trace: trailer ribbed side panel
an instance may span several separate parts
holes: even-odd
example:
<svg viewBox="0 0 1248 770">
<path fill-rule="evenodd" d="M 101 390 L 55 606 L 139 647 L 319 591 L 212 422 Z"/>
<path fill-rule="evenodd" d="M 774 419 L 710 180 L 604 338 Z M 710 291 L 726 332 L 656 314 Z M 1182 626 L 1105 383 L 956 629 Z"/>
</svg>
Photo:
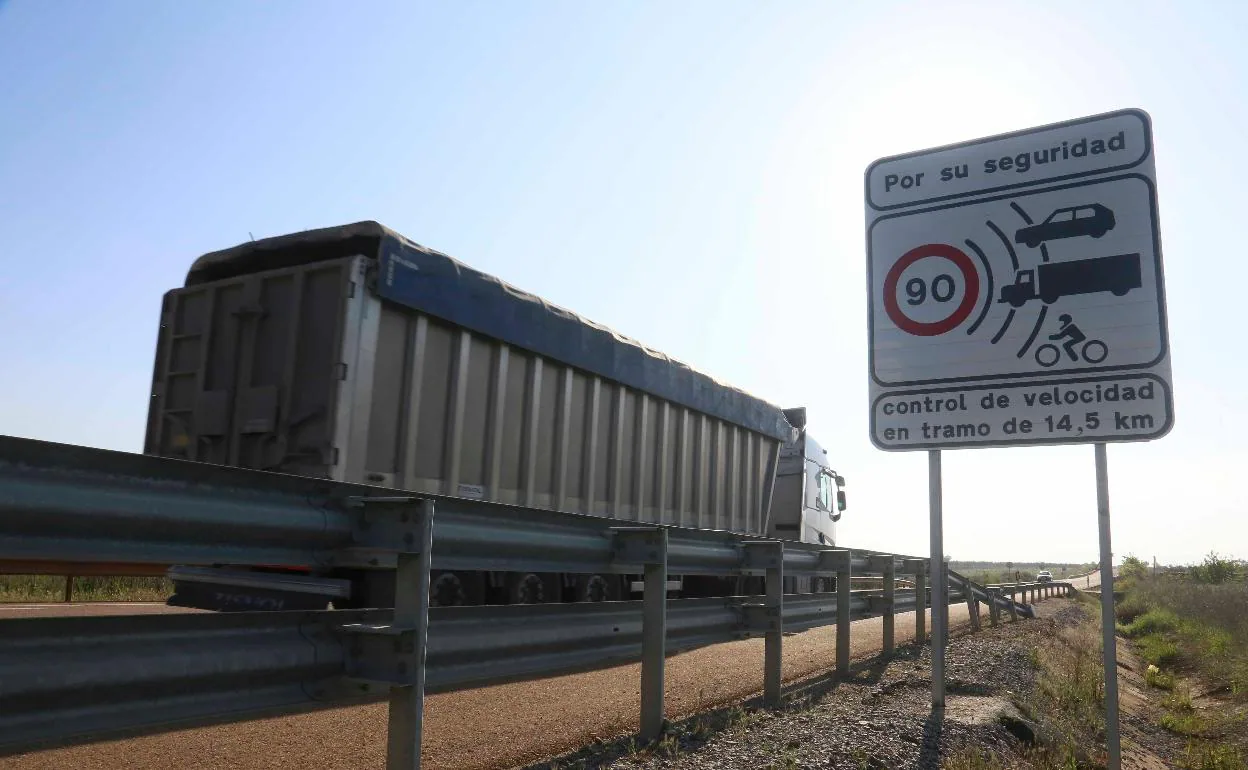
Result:
<svg viewBox="0 0 1248 770">
<path fill-rule="evenodd" d="M 148 453 L 545 508 L 583 512 L 628 520 L 763 533 L 780 443 L 776 439 L 452 324 L 412 308 L 379 299 L 367 285 L 372 261 L 358 257 L 320 262 L 202 283 L 167 293 L 163 306 L 146 448 Z"/>
</svg>

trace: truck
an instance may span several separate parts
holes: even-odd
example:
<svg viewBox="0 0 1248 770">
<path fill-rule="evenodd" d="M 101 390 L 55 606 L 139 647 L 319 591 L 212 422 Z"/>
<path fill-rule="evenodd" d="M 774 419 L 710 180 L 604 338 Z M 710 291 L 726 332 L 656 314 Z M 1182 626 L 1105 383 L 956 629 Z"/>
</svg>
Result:
<svg viewBox="0 0 1248 770">
<path fill-rule="evenodd" d="M 1013 284 L 1003 285 L 998 302 L 1010 304 L 1013 308 L 1020 308 L 1028 301 L 1038 298 L 1046 304 L 1051 304 L 1061 297 L 1109 291 L 1116 296 L 1123 296 L 1131 290 L 1141 287 L 1140 255 L 1136 252 L 1102 257 L 1041 263 L 1035 270 L 1019 270 Z"/>
<path fill-rule="evenodd" d="M 706 528 L 835 546 L 836 523 L 846 509 L 845 482 L 807 428 L 805 408 L 782 409 L 611 330 L 415 242 L 371 220 L 250 241 L 201 256 L 192 263 L 182 286 L 166 292 L 161 307 L 144 453 L 466 499 L 610 517 L 627 522 Z M 225 565 L 170 569 L 176 590 L 170 603 L 219 610 L 354 606 L 345 586 L 368 575 L 295 564 L 245 569 Z M 642 589 L 640 576 L 442 571 L 431 574 L 430 600 L 434 606 L 625 600 Z M 674 596 L 720 596 L 749 591 L 741 579 L 673 575 L 667 586 Z M 793 591 L 833 590 L 830 580 L 786 587 Z"/>
</svg>

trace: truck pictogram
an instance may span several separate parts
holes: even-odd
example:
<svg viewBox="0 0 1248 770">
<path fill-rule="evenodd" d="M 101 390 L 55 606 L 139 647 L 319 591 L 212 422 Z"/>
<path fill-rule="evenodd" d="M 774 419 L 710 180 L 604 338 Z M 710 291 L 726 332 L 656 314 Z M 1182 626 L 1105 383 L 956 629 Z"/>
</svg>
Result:
<svg viewBox="0 0 1248 770">
<path fill-rule="evenodd" d="M 1038 298 L 1045 304 L 1051 304 L 1061 297 L 1109 291 L 1116 296 L 1123 296 L 1133 289 L 1142 287 L 1140 257 L 1137 252 L 1094 258 L 1044 263 L 1036 268 L 1018 271 L 1014 283 L 1003 286 L 998 302 L 1010 304 L 1013 308 L 1020 308 L 1028 301 Z"/>
</svg>

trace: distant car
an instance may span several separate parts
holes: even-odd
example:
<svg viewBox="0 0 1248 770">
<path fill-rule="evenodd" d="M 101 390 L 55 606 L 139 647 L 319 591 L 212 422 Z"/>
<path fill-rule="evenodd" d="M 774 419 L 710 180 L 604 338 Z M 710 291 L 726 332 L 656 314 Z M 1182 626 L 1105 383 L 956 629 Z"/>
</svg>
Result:
<svg viewBox="0 0 1248 770">
<path fill-rule="evenodd" d="M 1088 205 L 1056 209 L 1044 222 L 1019 229 L 1015 234 L 1015 242 L 1034 248 L 1047 241 L 1086 235 L 1099 239 L 1116 225 L 1114 213 L 1106 206 L 1099 204 Z"/>
<path fill-rule="evenodd" d="M 1053 579 L 1051 572 L 1046 570 L 1038 573 L 1037 578 L 1037 582 L 1051 582 Z"/>
</svg>

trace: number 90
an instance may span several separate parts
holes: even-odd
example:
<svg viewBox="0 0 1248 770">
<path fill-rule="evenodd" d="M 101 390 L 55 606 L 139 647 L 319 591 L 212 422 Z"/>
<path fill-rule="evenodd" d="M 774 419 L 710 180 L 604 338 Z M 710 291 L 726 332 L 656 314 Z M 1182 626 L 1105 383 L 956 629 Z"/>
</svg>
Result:
<svg viewBox="0 0 1248 770">
<path fill-rule="evenodd" d="M 930 292 L 927 283 L 921 277 L 915 277 L 906 282 L 905 289 L 908 296 L 907 303 L 912 306 L 922 305 L 930 294 L 931 298 L 938 302 L 944 303 L 952 299 L 956 290 L 954 279 L 949 274 L 940 274 L 931 281 Z"/>
</svg>

